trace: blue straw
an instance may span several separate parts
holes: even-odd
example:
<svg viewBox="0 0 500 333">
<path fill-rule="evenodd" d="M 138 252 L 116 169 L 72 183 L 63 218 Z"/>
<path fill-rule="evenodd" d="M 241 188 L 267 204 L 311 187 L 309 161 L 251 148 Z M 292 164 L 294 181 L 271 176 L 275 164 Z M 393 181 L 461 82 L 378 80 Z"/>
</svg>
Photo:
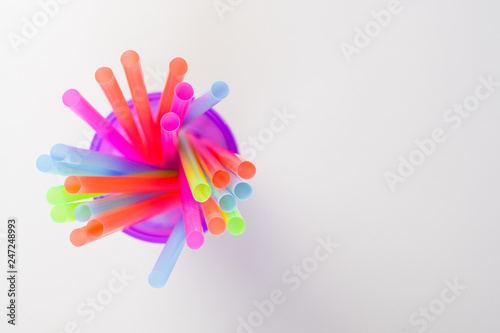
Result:
<svg viewBox="0 0 500 333">
<path fill-rule="evenodd" d="M 50 152 L 51 156 L 55 161 L 72 165 L 80 165 L 91 168 L 100 168 L 114 170 L 119 174 L 124 175 L 159 170 L 151 166 L 124 158 L 89 150 L 68 146 L 60 143 L 53 146 Z"/>
<path fill-rule="evenodd" d="M 228 96 L 229 92 L 229 87 L 225 82 L 221 81 L 216 81 L 210 88 L 210 89 L 201 96 L 195 99 L 191 102 L 189 106 L 184 120 L 184 124 L 186 124 L 195 118 L 199 116 L 210 109 L 222 100 Z"/>
<path fill-rule="evenodd" d="M 229 172 L 229 173 L 231 177 L 231 182 L 227 188 L 226 189 L 239 200 L 243 200 L 241 201 L 247 200 L 251 197 L 253 190 L 250 184 L 240 179 L 237 175 L 230 171 Z"/>
<path fill-rule="evenodd" d="M 160 288 L 164 286 L 169 278 L 181 252 L 184 246 L 185 242 L 184 222 L 182 219 L 176 224 L 165 245 L 153 269 L 148 278 L 149 284 L 154 288 Z"/>
<path fill-rule="evenodd" d="M 57 174 L 65 176 L 72 175 L 102 176 L 114 176 L 119 175 L 122 173 L 112 170 L 82 165 L 70 164 L 55 161 L 48 155 L 43 154 L 39 156 L 36 162 L 36 166 L 39 171 L 46 173 Z"/>
<path fill-rule="evenodd" d="M 160 194 L 154 192 L 152 193 L 124 194 L 115 195 L 100 199 L 84 203 L 77 206 L 74 211 L 74 215 L 76 219 L 81 222 L 86 222 L 100 214 L 116 208 L 152 198 Z"/>
<path fill-rule="evenodd" d="M 237 206 L 237 202 L 235 196 L 226 189 L 218 189 L 213 185 L 208 177 L 206 177 L 208 185 L 211 187 L 211 195 L 221 210 L 225 212 L 230 212 L 234 210 Z"/>
</svg>

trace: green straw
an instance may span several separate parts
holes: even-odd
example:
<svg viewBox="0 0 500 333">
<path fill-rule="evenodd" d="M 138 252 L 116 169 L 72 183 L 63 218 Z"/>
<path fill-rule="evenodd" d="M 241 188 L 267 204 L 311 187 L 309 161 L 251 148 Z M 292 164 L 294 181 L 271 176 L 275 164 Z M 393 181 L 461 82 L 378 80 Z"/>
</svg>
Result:
<svg viewBox="0 0 500 333">
<path fill-rule="evenodd" d="M 106 194 L 71 194 L 66 191 L 63 184 L 62 186 L 57 186 L 49 188 L 47 192 L 47 200 L 50 204 L 55 205 L 67 203 L 95 197 L 101 196 Z"/>
<path fill-rule="evenodd" d="M 240 213 L 238 209 L 237 208 L 231 212 L 227 213 L 221 210 L 223 217 L 227 224 L 227 228 L 228 232 L 234 235 L 241 235 L 244 231 L 246 227 L 246 224 Z"/>
<path fill-rule="evenodd" d="M 183 168 L 190 188 L 194 199 L 198 202 L 203 202 L 207 201 L 211 194 L 211 189 L 190 147 L 183 138 L 179 140 L 179 155 L 181 162 Z"/>
<path fill-rule="evenodd" d="M 51 217 L 54 222 L 59 223 L 64 223 L 69 222 L 76 221 L 76 219 L 74 215 L 74 211 L 77 206 L 84 203 L 85 202 L 75 202 L 77 203 L 72 203 L 55 205 L 52 209 L 51 212 Z"/>
</svg>

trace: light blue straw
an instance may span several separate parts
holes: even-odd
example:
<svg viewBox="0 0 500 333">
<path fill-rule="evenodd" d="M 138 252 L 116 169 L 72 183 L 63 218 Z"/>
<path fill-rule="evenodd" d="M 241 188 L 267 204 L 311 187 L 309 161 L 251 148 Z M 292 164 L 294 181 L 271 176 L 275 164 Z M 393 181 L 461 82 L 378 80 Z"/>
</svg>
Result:
<svg viewBox="0 0 500 333">
<path fill-rule="evenodd" d="M 224 81 L 218 81 L 213 83 L 209 90 L 199 97 L 195 99 L 191 102 L 189 106 L 184 120 L 184 124 L 186 124 L 195 118 L 199 116 L 210 109 L 222 100 L 228 96 L 229 92 L 229 87 Z"/>
<path fill-rule="evenodd" d="M 184 221 L 181 218 L 174 228 L 167 241 L 153 269 L 148 278 L 149 284 L 154 288 L 160 288 L 164 286 L 171 274 L 185 243 Z"/>
<path fill-rule="evenodd" d="M 114 170 L 119 174 L 124 175 L 145 172 L 159 170 L 154 167 L 124 158 L 95 151 L 77 148 L 59 143 L 53 146 L 50 152 L 51 156 L 55 161 L 72 165 L 79 165 L 91 168 L 98 168 Z"/>
<path fill-rule="evenodd" d="M 53 160 L 49 155 L 44 154 L 39 156 L 36 162 L 36 166 L 39 171 L 46 173 L 57 174 L 65 176 L 70 175 L 76 175 L 99 176 L 111 176 L 119 175 L 123 174 L 117 171 L 101 168 L 85 166 L 86 165 L 69 164 Z"/>
<path fill-rule="evenodd" d="M 74 211 L 74 215 L 77 221 L 86 222 L 100 214 L 121 206 L 127 205 L 152 198 L 160 194 L 153 192 L 151 193 L 124 194 L 115 195 L 81 204 L 76 207 Z"/>
<path fill-rule="evenodd" d="M 225 212 L 230 212 L 234 210 L 237 206 L 237 202 L 235 196 L 226 189 L 218 189 L 213 185 L 208 177 L 206 177 L 208 185 L 211 187 L 211 195 L 221 210 Z"/>
<path fill-rule="evenodd" d="M 247 200 L 251 197 L 253 190 L 250 184 L 240 179 L 237 175 L 230 171 L 229 172 L 229 173 L 231 177 L 231 181 L 227 188 L 225 188 L 239 200 L 243 200 L 241 201 Z"/>
</svg>

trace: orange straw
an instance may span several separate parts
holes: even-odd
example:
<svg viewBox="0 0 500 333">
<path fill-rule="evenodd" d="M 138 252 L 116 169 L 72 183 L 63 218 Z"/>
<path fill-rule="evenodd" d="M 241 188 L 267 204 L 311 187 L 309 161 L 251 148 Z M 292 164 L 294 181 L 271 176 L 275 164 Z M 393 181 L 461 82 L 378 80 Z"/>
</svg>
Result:
<svg viewBox="0 0 500 333">
<path fill-rule="evenodd" d="M 156 117 L 156 122 L 159 127 L 162 116 L 170 111 L 174 93 L 174 90 L 177 85 L 184 80 L 185 75 L 188 69 L 188 66 L 186 62 L 183 58 L 177 57 L 170 61 L 169 66 L 169 72 L 168 77 L 159 102 Z"/>
<path fill-rule="evenodd" d="M 88 222 L 86 231 L 89 236 L 93 238 L 102 237 L 129 227 L 135 224 L 177 207 L 181 204 L 181 201 L 179 192 L 174 192 L 155 197 L 151 199 L 132 204 L 120 209 L 114 210 L 95 219 L 92 219 Z"/>
<path fill-rule="evenodd" d="M 196 156 L 207 176 L 215 187 L 220 189 L 225 188 L 230 184 L 231 180 L 230 176 L 228 172 L 225 168 L 219 161 L 211 152 L 211 151 L 201 144 L 195 144 L 195 141 L 192 140 L 193 136 L 187 133 L 186 136 L 193 147 Z"/>
<path fill-rule="evenodd" d="M 212 153 L 227 167 L 241 178 L 247 180 L 253 178 L 256 172 L 255 165 L 251 162 L 241 157 L 241 156 L 211 142 L 203 138 L 196 138 L 191 135 L 192 141 L 197 147 L 197 149 L 200 144 L 211 150 Z"/>
<path fill-rule="evenodd" d="M 119 86 L 112 70 L 107 67 L 100 67 L 95 74 L 95 78 L 98 83 L 105 94 L 110 104 L 117 119 L 125 131 L 128 137 L 140 153 L 144 156 L 146 155 L 146 147 L 142 137 L 141 136 L 131 110 Z"/>
<path fill-rule="evenodd" d="M 226 229 L 226 223 L 216 203 L 212 197 L 211 197 L 206 201 L 202 203 L 201 202 L 201 206 L 205 221 L 207 225 L 208 231 L 213 235 L 221 235 Z"/>
<path fill-rule="evenodd" d="M 163 153 L 161 145 L 159 145 L 160 139 L 160 132 L 158 127 L 156 127 L 153 118 L 152 111 L 148 95 L 145 84 L 139 56 L 134 50 L 128 50 L 121 55 L 121 62 L 126 75 L 136 112 L 140 122 L 152 160 L 155 164 L 160 165 L 163 163 Z"/>
<path fill-rule="evenodd" d="M 150 192 L 175 191 L 179 189 L 178 177 L 158 177 L 136 176 L 75 176 L 73 175 L 66 178 L 64 185 L 67 192 L 71 194 L 98 193 L 127 193 Z"/>
<path fill-rule="evenodd" d="M 89 235 L 88 232 L 87 226 L 84 226 L 73 230 L 70 235 L 70 241 L 74 246 L 79 247 L 85 245 L 98 239 L 100 238 L 94 238 Z"/>
</svg>

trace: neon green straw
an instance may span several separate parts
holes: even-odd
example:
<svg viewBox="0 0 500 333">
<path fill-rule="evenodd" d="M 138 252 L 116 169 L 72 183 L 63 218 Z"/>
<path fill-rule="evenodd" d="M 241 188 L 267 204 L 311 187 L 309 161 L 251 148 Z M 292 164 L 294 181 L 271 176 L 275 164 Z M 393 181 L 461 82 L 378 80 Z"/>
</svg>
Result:
<svg viewBox="0 0 500 333">
<path fill-rule="evenodd" d="M 47 192 L 47 200 L 50 204 L 55 205 L 67 203 L 81 200 L 101 196 L 105 194 L 78 194 L 74 195 L 69 193 L 65 190 L 64 185 L 60 185 L 62 186 L 57 186 L 49 188 Z"/>
<path fill-rule="evenodd" d="M 198 202 L 205 202 L 210 197 L 211 193 L 211 189 L 191 149 L 182 137 L 179 141 L 179 154 L 181 162 L 183 168 L 191 190 L 194 199 Z"/>
<path fill-rule="evenodd" d="M 84 203 L 85 202 L 75 202 L 77 203 L 72 203 L 55 205 L 52 209 L 51 212 L 51 217 L 54 222 L 58 223 L 62 223 L 76 221 L 76 219 L 74 215 L 74 211 L 77 206 Z"/>
<path fill-rule="evenodd" d="M 231 212 L 227 213 L 221 210 L 222 215 L 227 224 L 227 228 L 228 232 L 234 235 L 239 235 L 243 233 L 246 227 L 246 224 L 240 213 L 238 209 L 237 208 Z"/>
</svg>

